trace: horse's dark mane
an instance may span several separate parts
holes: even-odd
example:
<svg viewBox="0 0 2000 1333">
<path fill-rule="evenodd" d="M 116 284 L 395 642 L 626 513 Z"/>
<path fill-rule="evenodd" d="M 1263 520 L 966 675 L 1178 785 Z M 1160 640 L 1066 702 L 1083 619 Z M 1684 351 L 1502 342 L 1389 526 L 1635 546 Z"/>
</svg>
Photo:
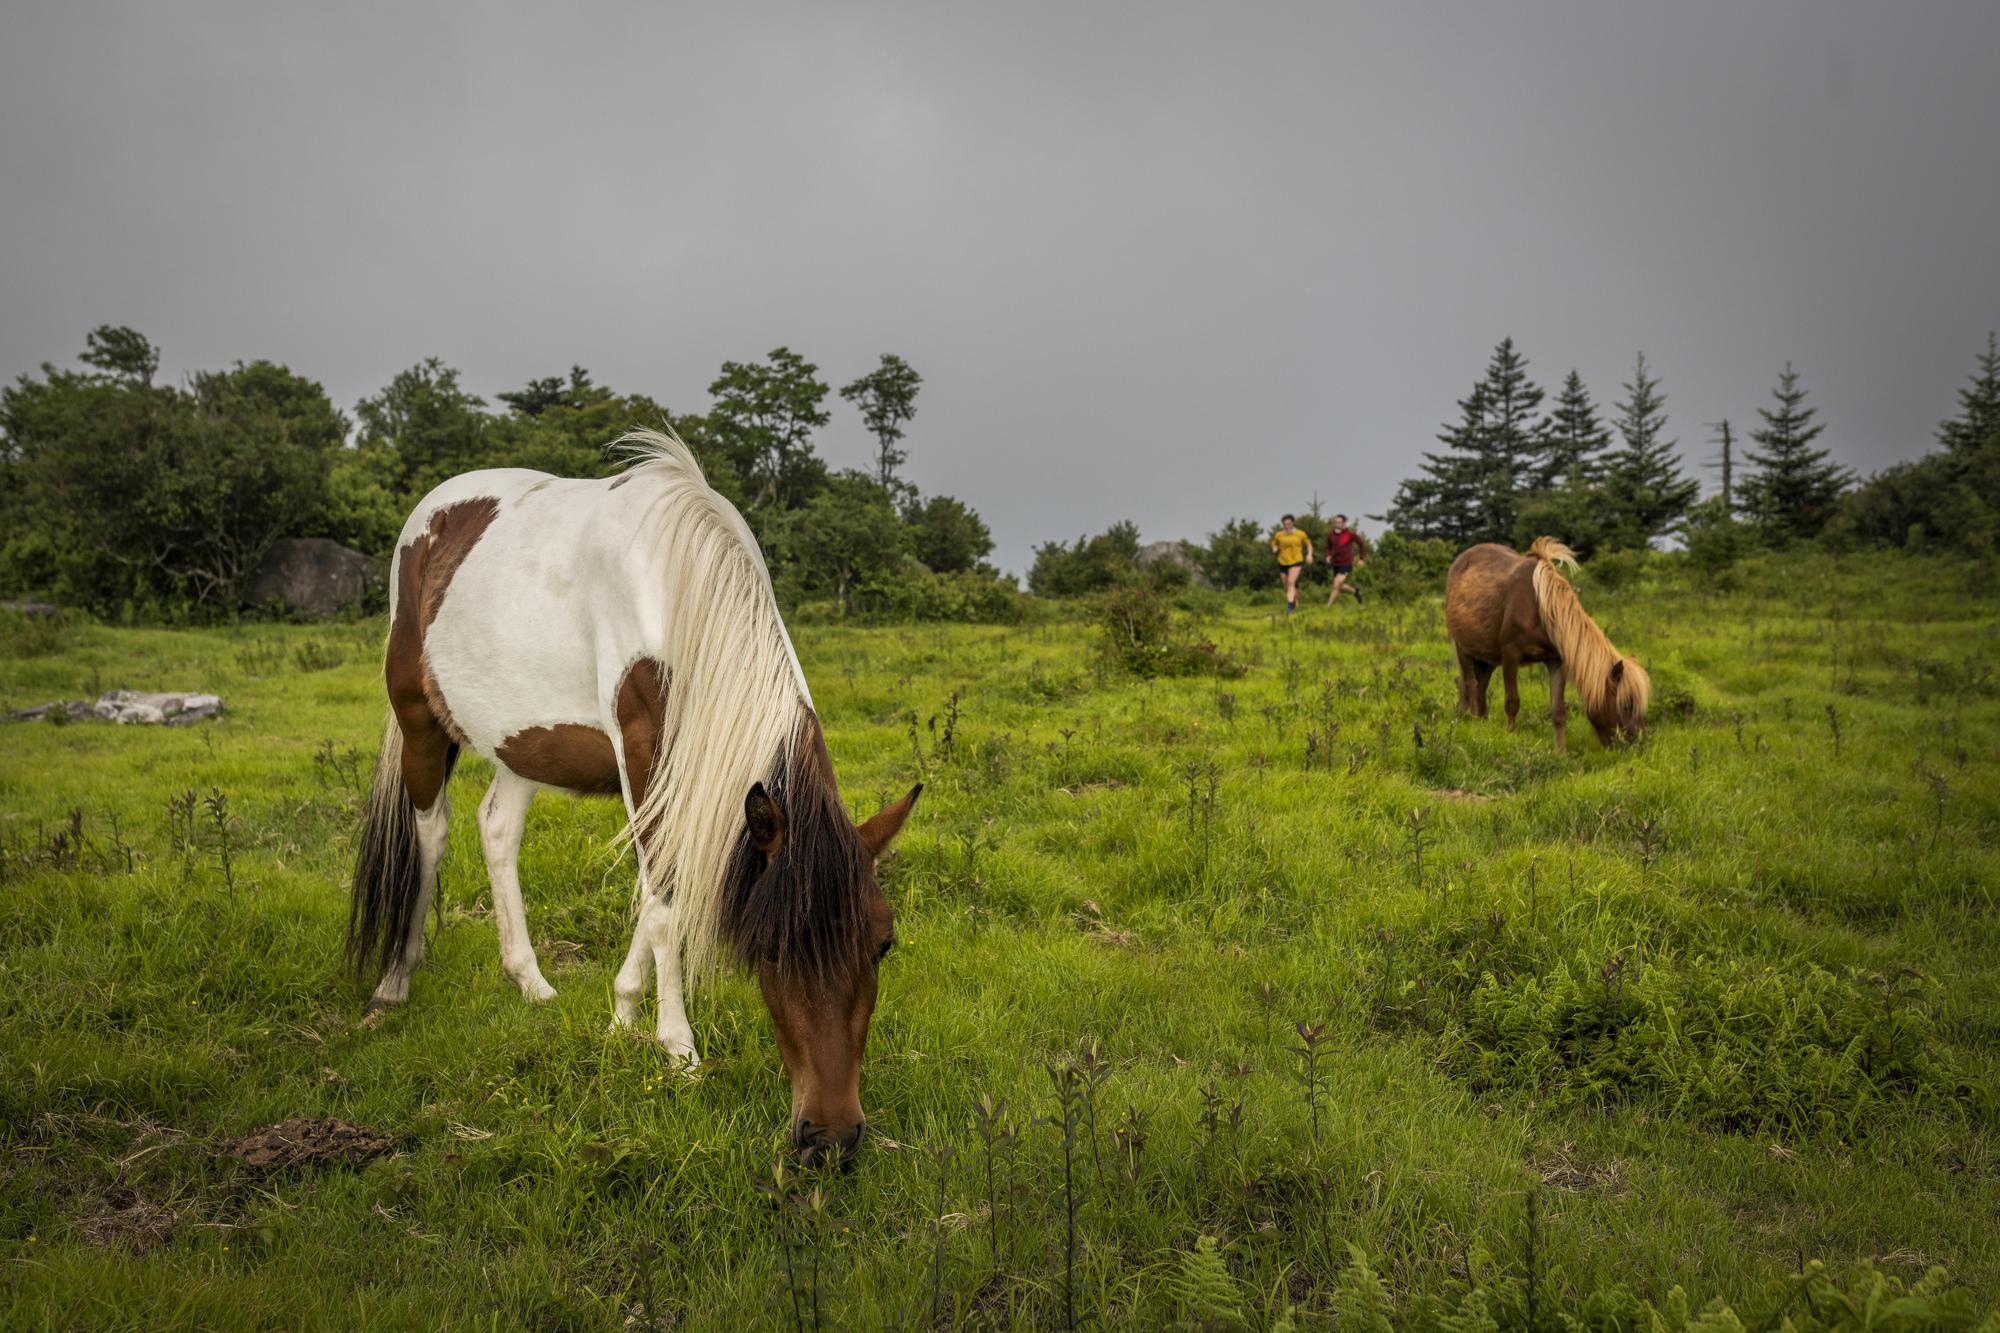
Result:
<svg viewBox="0 0 2000 1333">
<path fill-rule="evenodd" d="M 753 843 L 747 826 L 739 833 L 727 864 L 720 907 L 720 934 L 738 964 L 748 969 L 769 962 L 781 976 L 799 978 L 816 990 L 851 978 L 867 960 L 870 918 L 866 896 L 872 860 L 840 800 L 819 724 L 808 712 L 795 742 L 773 764 L 764 785 L 785 815 L 785 832 L 776 856 L 768 858 Z"/>
</svg>

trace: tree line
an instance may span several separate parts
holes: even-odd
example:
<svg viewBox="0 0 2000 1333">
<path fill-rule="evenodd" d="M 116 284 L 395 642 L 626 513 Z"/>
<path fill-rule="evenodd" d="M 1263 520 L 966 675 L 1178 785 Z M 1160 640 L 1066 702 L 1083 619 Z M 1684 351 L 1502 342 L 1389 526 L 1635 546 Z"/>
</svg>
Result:
<svg viewBox="0 0 2000 1333">
<path fill-rule="evenodd" d="M 1372 544 L 1371 583 L 1393 596 L 1431 590 L 1456 551 L 1482 541 L 1504 542 L 1522 549 L 1538 535 L 1559 535 L 1584 558 L 1600 551 L 1651 549 L 1676 537 L 1698 562 L 1723 564 L 1747 551 L 1815 541 L 1836 550 L 1865 545 L 1956 550 L 1991 560 L 2000 530 L 2000 345 L 1991 333 L 1968 386 L 1960 390 L 1958 412 L 1936 428 L 1937 450 L 1860 482 L 1816 443 L 1824 429 L 1795 369 L 1788 363 L 1740 449 L 1732 422 L 1712 423 L 1720 490 L 1706 498 L 1684 467 L 1678 438 L 1670 433 L 1662 384 L 1641 352 L 1607 416 L 1574 369 L 1550 402 L 1511 337 L 1503 339 L 1438 439 L 1444 448 L 1424 454 L 1418 472 L 1400 485 Z M 1141 543 L 1136 526 L 1122 521 L 1100 534 L 1038 545 L 1028 581 L 1036 594 L 1061 596 L 1098 591 L 1134 576 Z M 1218 589 L 1267 587 L 1273 578 L 1269 519 L 1233 518 L 1200 543 L 1182 543 L 1187 561 Z M 1316 503 L 1295 508 L 1298 525 L 1317 546 L 1329 526 Z"/>
<path fill-rule="evenodd" d="M 1641 352 L 1606 420 L 1578 372 L 1572 369 L 1546 413 L 1544 390 L 1529 376 L 1527 360 L 1509 337 L 1496 346 L 1485 370 L 1438 437 L 1444 450 L 1425 454 L 1419 473 L 1402 483 L 1385 517 L 1407 536 L 1436 537 L 1459 546 L 1490 540 L 1523 546 L 1539 534 L 1556 533 L 1585 557 L 1597 549 L 1648 549 L 1681 530 L 1698 507 L 1702 485 L 1683 469 L 1678 439 L 1669 435 L 1665 393 Z M 1761 425 L 1749 432 L 1740 485 L 1726 486 L 1722 517 L 1745 520 L 1775 544 L 1819 535 L 1854 476 L 1813 444 L 1822 431 L 1793 367 L 1787 365 L 1774 391 L 1777 407 L 1760 409 Z M 1737 465 L 1732 428 L 1720 422 L 1732 482 Z"/>
<path fill-rule="evenodd" d="M 259 561 L 281 537 L 327 537 L 381 559 L 389 556 L 406 515 L 442 479 L 477 468 L 525 467 L 567 476 L 609 476 L 621 463 L 604 446 L 632 427 L 671 428 L 692 447 L 712 483 L 746 515 L 787 601 L 826 599 L 842 609 L 937 618 L 1008 618 L 1017 612 L 1014 588 L 987 563 L 993 537 L 976 510 L 951 495 L 923 495 L 901 475 L 922 376 L 896 354 L 838 390 L 877 442 L 868 469 L 834 469 L 817 452 L 817 433 L 831 422 L 830 387 L 810 360 L 783 346 L 757 361 L 725 361 L 709 387 L 711 403 L 703 413 L 675 413 L 645 394 L 614 392 L 580 366 L 499 394 L 494 408 L 464 386 L 459 371 L 433 357 L 407 369 L 344 415 L 316 382 L 264 359 L 191 375 L 181 386 L 158 383 L 159 350 L 135 329 L 107 325 L 90 333 L 76 369 L 46 365 L 0 390 L 0 579 L 7 592 L 43 594 L 105 614 L 211 619 L 236 614 Z"/>
<path fill-rule="evenodd" d="M 816 449 L 835 392 L 811 361 L 783 346 L 760 360 L 722 363 L 703 413 L 676 413 L 645 394 L 614 392 L 579 366 L 483 401 L 440 359 L 423 360 L 342 414 L 316 382 L 263 359 L 158 384 L 159 350 L 134 329 L 106 325 L 89 334 L 76 369 L 45 365 L 0 390 L 0 592 L 49 596 L 105 614 L 211 619 L 236 614 L 259 560 L 280 537 L 320 536 L 386 558 L 410 509 L 436 482 L 473 468 L 515 466 L 570 476 L 606 476 L 619 465 L 604 445 L 634 426 L 667 426 L 689 442 L 714 486 L 739 506 L 763 546 L 782 599 L 892 617 L 1009 620 L 1021 613 L 1014 587 L 988 563 L 993 537 L 976 510 L 951 495 L 924 496 L 901 476 L 922 377 L 893 353 L 837 392 L 876 440 L 868 468 L 834 470 Z M 1480 540 L 1523 544 L 1547 532 L 1580 551 L 1651 548 L 1672 535 L 1700 561 L 1724 561 L 1747 549 L 1806 541 L 1961 549 L 1991 559 L 2000 522 L 2000 348 L 1991 334 L 1955 415 L 1938 426 L 1939 450 L 1859 483 L 1815 444 L 1824 428 L 1790 364 L 1738 455 L 1732 426 L 1717 422 L 1719 492 L 1703 500 L 1669 429 L 1662 386 L 1641 353 L 1607 416 L 1573 369 L 1549 405 L 1512 338 L 1503 339 L 1414 476 L 1401 484 L 1373 543 L 1372 586 L 1414 594 L 1431 586 L 1452 552 Z M 1140 531 L 1121 521 L 1103 533 L 1037 546 L 1028 584 L 1043 596 L 1087 595 L 1136 576 Z M 1261 586 L 1270 580 L 1269 523 L 1241 517 L 1181 549 L 1182 564 L 1221 589 Z M 1317 543 L 1326 522 L 1316 508 L 1299 510 L 1299 524 Z"/>
</svg>

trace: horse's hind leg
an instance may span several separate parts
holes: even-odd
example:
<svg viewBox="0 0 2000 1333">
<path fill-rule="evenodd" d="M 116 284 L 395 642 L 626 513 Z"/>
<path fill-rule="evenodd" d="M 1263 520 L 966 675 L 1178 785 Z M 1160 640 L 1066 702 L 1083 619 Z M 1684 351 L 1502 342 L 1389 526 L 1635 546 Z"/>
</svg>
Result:
<svg viewBox="0 0 2000 1333">
<path fill-rule="evenodd" d="M 1494 669 L 1493 664 L 1481 661 L 1474 661 L 1472 687 L 1473 706 L 1472 711 L 1474 718 L 1483 719 L 1489 716 L 1488 695 L 1489 688 Z"/>
<path fill-rule="evenodd" d="M 400 1004 L 407 999 L 411 974 L 422 958 L 425 947 L 425 931 L 434 898 L 439 869 L 448 834 L 449 804 L 446 788 L 457 752 L 439 728 L 430 727 L 405 735 L 402 764 L 404 781 L 413 798 L 429 795 L 430 807 L 413 810 L 413 830 L 419 856 L 418 888 L 400 958 L 384 972 L 369 1002 L 369 1010 Z"/>
<path fill-rule="evenodd" d="M 528 930 L 518 871 L 518 857 L 526 816 L 537 786 L 501 766 L 478 811 L 481 840 L 492 892 L 503 969 L 530 1002 L 551 1000 L 556 993 L 540 972 Z"/>
<path fill-rule="evenodd" d="M 1520 702 L 1517 675 L 1518 659 L 1510 653 L 1503 656 L 1502 669 L 1504 684 L 1507 727 L 1511 733 L 1515 728 Z"/>
</svg>

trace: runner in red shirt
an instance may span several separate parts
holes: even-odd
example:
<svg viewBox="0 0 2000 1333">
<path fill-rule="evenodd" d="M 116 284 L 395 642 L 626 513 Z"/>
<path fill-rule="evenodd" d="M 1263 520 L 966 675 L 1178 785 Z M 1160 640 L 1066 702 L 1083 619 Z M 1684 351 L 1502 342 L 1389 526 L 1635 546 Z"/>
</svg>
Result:
<svg viewBox="0 0 2000 1333">
<path fill-rule="evenodd" d="M 1332 591 L 1327 604 L 1330 608 L 1344 590 L 1353 596 L 1358 604 L 1363 600 L 1361 589 L 1347 585 L 1355 570 L 1366 562 L 1367 544 L 1359 533 L 1350 528 L 1346 515 L 1336 515 L 1325 539 L 1326 557 L 1332 573 Z"/>
</svg>

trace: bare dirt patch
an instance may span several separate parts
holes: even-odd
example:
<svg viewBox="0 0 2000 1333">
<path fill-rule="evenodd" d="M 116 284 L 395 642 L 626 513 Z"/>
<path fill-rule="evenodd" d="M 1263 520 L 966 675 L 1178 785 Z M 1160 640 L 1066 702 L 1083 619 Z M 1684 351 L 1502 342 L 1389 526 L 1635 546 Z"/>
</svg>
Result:
<svg viewBox="0 0 2000 1333">
<path fill-rule="evenodd" d="M 1137 943 L 1137 935 L 1129 929 L 1113 926 L 1105 920 L 1102 908 L 1093 900 L 1085 899 L 1078 910 L 1070 915 L 1072 922 L 1077 929 L 1093 942 L 1114 947 L 1130 947 Z"/>
<path fill-rule="evenodd" d="M 1622 1192 L 1626 1183 L 1624 1169 L 1615 1161 L 1593 1162 L 1576 1154 L 1573 1144 L 1565 1142 L 1556 1145 L 1547 1155 L 1531 1161 L 1530 1166 L 1546 1186 L 1568 1193 L 1596 1192 L 1614 1195 Z"/>
<path fill-rule="evenodd" d="M 144 1253 L 169 1243 L 185 1213 L 147 1201 L 128 1185 L 114 1184 L 102 1190 L 98 1206 L 80 1221 L 77 1231 L 87 1243 L 102 1247 L 120 1247 L 135 1253 Z"/>
<path fill-rule="evenodd" d="M 332 1118 L 290 1119 L 255 1131 L 225 1145 L 224 1152 L 257 1171 L 274 1172 L 342 1164 L 360 1165 L 392 1149 L 394 1141 L 362 1126 Z"/>
</svg>

